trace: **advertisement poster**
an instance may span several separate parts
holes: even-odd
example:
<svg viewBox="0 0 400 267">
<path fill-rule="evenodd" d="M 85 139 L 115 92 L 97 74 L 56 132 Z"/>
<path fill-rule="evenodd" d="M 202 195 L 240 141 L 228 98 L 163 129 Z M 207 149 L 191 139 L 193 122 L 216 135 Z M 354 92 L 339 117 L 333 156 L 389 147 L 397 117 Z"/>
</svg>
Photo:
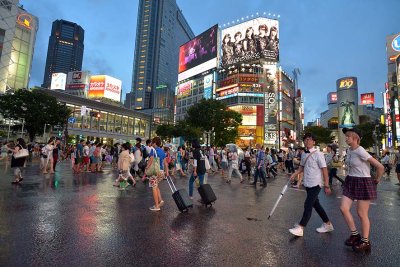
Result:
<svg viewBox="0 0 400 267">
<path fill-rule="evenodd" d="M 52 76 L 50 89 L 58 89 L 65 90 L 66 84 L 67 75 L 64 73 L 53 73 Z"/>
<path fill-rule="evenodd" d="M 360 95 L 361 99 L 361 105 L 374 105 L 374 93 L 365 93 Z"/>
<path fill-rule="evenodd" d="M 88 96 L 90 98 L 102 98 L 102 97 L 110 99 L 116 101 L 120 101 L 122 84 L 121 80 L 105 75 L 96 75 L 91 77 L 89 85 L 89 89 Z"/>
<path fill-rule="evenodd" d="M 72 71 L 74 72 L 69 72 L 67 76 L 67 80 L 66 89 L 72 90 L 77 89 L 84 89 L 88 86 L 89 82 L 89 77 L 90 75 L 88 71 Z"/>
<path fill-rule="evenodd" d="M 279 61 L 279 22 L 276 20 L 265 18 L 257 18 L 250 21 L 244 22 L 235 26 L 222 30 L 222 41 L 221 48 L 222 67 L 234 64 L 256 60 L 262 58 L 277 62 Z"/>
<path fill-rule="evenodd" d="M 179 50 L 178 81 L 181 81 L 188 78 L 206 71 L 217 67 L 217 58 L 218 50 L 217 45 L 218 25 L 214 25 L 214 26 L 197 36 L 193 39 L 181 46 Z"/>
</svg>

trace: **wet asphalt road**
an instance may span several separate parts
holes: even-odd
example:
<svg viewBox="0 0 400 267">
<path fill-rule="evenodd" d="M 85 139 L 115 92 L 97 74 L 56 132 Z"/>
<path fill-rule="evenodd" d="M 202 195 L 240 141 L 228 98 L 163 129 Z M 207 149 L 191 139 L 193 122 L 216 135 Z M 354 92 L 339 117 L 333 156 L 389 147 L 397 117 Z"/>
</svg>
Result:
<svg viewBox="0 0 400 267">
<path fill-rule="evenodd" d="M 160 212 L 152 212 L 148 210 L 153 203 L 150 188 L 141 183 L 122 192 L 111 185 L 116 175 L 109 167 L 101 174 L 85 173 L 73 176 L 68 162 L 61 163 L 55 175 L 40 175 L 37 163 L 29 164 L 24 171 L 24 181 L 22 185 L 11 185 L 12 173 L 2 160 L 0 168 L 0 266 L 400 266 L 400 234 L 399 230 L 400 208 L 400 192 L 394 177 L 379 184 L 378 198 L 370 208 L 372 251 L 370 255 L 357 254 L 343 244 L 349 233 L 339 210 L 341 189 L 338 185 L 331 196 L 320 195 L 321 201 L 336 230 L 327 234 L 319 234 L 314 230 L 322 223 L 315 211 L 302 238 L 295 238 L 287 230 L 301 219 L 305 192 L 301 190 L 289 189 L 271 219 L 266 219 L 287 178 L 282 174 L 270 181 L 267 188 L 239 184 L 238 177 L 229 185 L 218 175 L 208 177 L 218 199 L 213 208 L 206 208 L 196 201 L 200 196 L 195 191 L 195 206 L 188 214 L 182 214 L 177 210 L 167 183 L 162 181 L 161 190 L 165 204 Z M 176 183 L 178 188 L 187 188 L 188 178 L 177 178 Z"/>
</svg>

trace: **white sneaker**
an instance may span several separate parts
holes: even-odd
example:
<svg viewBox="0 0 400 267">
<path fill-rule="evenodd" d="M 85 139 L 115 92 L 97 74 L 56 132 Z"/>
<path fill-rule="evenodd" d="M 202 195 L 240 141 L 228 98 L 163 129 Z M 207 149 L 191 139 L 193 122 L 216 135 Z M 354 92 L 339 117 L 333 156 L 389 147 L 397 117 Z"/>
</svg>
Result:
<svg viewBox="0 0 400 267">
<path fill-rule="evenodd" d="M 303 228 L 299 225 L 295 225 L 295 227 L 290 229 L 289 228 L 289 232 L 296 236 L 302 237 L 303 235 Z"/>
<path fill-rule="evenodd" d="M 316 231 L 320 233 L 325 233 L 330 232 L 334 230 L 334 228 L 332 224 L 328 224 L 324 223 L 320 226 L 322 227 L 316 228 Z"/>
</svg>

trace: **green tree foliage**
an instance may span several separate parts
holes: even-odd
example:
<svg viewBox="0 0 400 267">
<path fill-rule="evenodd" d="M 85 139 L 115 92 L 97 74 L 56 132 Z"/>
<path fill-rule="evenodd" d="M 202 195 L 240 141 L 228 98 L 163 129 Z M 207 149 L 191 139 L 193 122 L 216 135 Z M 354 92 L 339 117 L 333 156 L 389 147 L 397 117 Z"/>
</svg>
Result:
<svg viewBox="0 0 400 267">
<path fill-rule="evenodd" d="M 235 111 L 227 109 L 226 104 L 220 101 L 209 99 L 202 99 L 202 100 L 189 108 L 187 112 L 186 122 L 191 126 L 200 128 L 203 131 L 211 132 L 215 134 L 215 138 L 213 141 L 214 145 L 220 146 L 229 143 L 233 143 L 238 137 L 238 128 L 242 121 L 242 115 Z"/>
<path fill-rule="evenodd" d="M 175 136 L 175 131 L 176 131 L 174 126 L 169 124 L 161 124 L 163 125 L 158 125 L 156 131 L 157 136 L 158 136 L 163 140 L 168 140 Z"/>
<path fill-rule="evenodd" d="M 57 102 L 57 99 L 44 93 L 39 90 L 28 90 L 22 89 L 14 93 L 0 96 L 0 112 L 6 119 L 24 120 L 24 126 L 28 133 L 30 141 L 34 141 L 35 135 L 42 132 L 45 125 L 46 124 L 53 126 L 57 126 L 66 127 L 68 118 L 71 112 L 65 105 Z"/>
<path fill-rule="evenodd" d="M 332 138 L 331 135 L 332 131 L 329 129 L 325 128 L 321 126 L 307 126 L 309 127 L 305 127 L 303 134 L 308 132 L 313 134 L 315 136 L 316 140 L 316 144 L 328 144 L 332 142 Z"/>
<path fill-rule="evenodd" d="M 360 130 L 363 136 L 360 142 L 360 145 L 366 149 L 374 146 L 375 143 L 380 144 L 382 137 L 386 133 L 386 129 L 384 125 L 379 123 L 378 121 L 377 123 L 371 122 L 367 122 L 356 126 L 357 129 Z M 374 131 L 375 131 L 376 137 L 376 141 L 373 139 L 375 139 L 374 135 Z"/>
</svg>

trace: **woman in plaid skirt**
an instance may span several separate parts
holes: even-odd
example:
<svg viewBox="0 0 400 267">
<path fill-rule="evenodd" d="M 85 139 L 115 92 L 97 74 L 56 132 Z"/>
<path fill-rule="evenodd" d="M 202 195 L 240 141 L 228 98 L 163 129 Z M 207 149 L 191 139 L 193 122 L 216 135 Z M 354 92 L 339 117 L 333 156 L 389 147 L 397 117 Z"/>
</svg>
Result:
<svg viewBox="0 0 400 267">
<path fill-rule="evenodd" d="M 345 241 L 345 245 L 352 246 L 353 250 L 359 252 L 363 251 L 370 252 L 371 248 L 371 244 L 369 240 L 370 224 L 368 213 L 371 200 L 377 199 L 377 185 L 384 172 L 384 166 L 371 156 L 364 148 L 360 146 L 360 141 L 362 137 L 361 132 L 357 129 L 352 129 L 344 128 L 343 133 L 345 134 L 346 142 L 349 146 L 345 162 L 348 169 L 348 174 L 345 181 L 343 191 L 343 196 L 340 208 L 347 224 L 351 231 L 351 236 Z M 357 200 L 357 213 L 361 222 L 361 236 L 357 229 L 353 217 L 350 210 L 354 200 Z M 370 165 L 376 168 L 376 174 L 371 177 L 370 169 Z"/>
</svg>

